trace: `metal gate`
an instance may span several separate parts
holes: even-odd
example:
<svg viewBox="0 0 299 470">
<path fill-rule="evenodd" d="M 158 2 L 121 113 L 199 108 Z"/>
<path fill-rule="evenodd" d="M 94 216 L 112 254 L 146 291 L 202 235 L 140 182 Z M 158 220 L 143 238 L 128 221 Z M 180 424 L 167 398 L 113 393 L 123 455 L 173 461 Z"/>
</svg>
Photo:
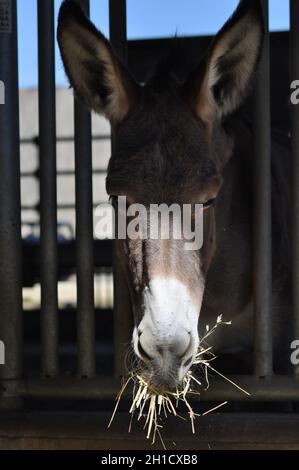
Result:
<svg viewBox="0 0 299 470">
<path fill-rule="evenodd" d="M 18 98 L 17 23 L 16 0 L 0 1 L 0 22 L 5 11 L 7 22 L 0 23 L 0 79 L 5 85 L 5 105 L 0 105 L 0 338 L 7 346 L 5 364 L 0 366 L 0 409 L 22 409 L 22 398 L 30 397 L 97 399 L 111 398 L 118 390 L 123 361 L 123 343 L 128 341 L 131 322 L 128 295 L 115 259 L 114 272 L 115 291 L 114 312 L 115 374 L 108 377 L 96 377 L 95 368 L 94 289 L 93 284 L 94 270 L 92 200 L 91 115 L 75 100 L 75 170 L 76 192 L 76 239 L 78 363 L 76 377 L 61 377 L 59 369 L 59 341 L 57 279 L 58 264 L 57 233 L 55 88 L 54 53 L 54 1 L 38 0 L 39 94 L 39 145 L 41 157 L 40 178 L 40 203 L 41 329 L 42 358 L 40 378 L 23 377 L 23 368 L 22 259 L 21 253 L 19 125 Z M 253 375 L 232 377 L 252 394 L 246 397 L 224 382 L 214 386 L 201 396 L 202 400 L 269 401 L 299 401 L 299 366 L 294 366 L 293 376 L 278 376 L 273 374 L 272 360 L 271 297 L 271 172 L 269 35 L 268 27 L 255 95 L 255 156 L 254 173 L 255 183 L 254 206 L 254 270 L 253 274 L 255 321 L 255 370 Z M 293 339 L 299 339 L 299 111 L 299 106 L 291 106 L 291 129 L 293 164 Z M 114 47 L 123 60 L 127 61 L 126 20 L 126 0 L 110 0 L 110 37 Z M 290 0 L 291 16 L 291 80 L 299 79 L 299 1 Z M 268 24 L 268 0 L 263 0 L 266 24 Z M 89 11 L 89 0 L 81 0 L 82 5 Z"/>
</svg>

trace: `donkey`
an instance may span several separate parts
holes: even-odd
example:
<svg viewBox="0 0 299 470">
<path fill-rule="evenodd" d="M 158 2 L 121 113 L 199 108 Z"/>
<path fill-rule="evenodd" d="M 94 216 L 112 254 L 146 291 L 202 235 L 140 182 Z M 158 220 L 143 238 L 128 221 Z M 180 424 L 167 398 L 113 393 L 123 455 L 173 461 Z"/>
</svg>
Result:
<svg viewBox="0 0 299 470">
<path fill-rule="evenodd" d="M 196 251 L 184 250 L 184 240 L 172 239 L 116 240 L 116 251 L 128 284 L 134 315 L 133 347 L 151 384 L 156 387 L 171 389 L 178 385 L 190 367 L 197 352 L 204 325 L 213 323 L 221 312 L 226 320 L 233 320 L 232 327 L 218 330 L 219 334 L 214 336 L 214 347 L 220 351 L 251 347 L 252 333 L 252 215 L 251 211 L 252 183 L 253 135 L 250 122 L 237 113 L 252 87 L 263 44 L 264 28 L 262 9 L 259 0 L 241 0 L 235 12 L 215 37 L 205 58 L 199 62 L 182 84 L 172 71 L 159 66 L 150 80 L 142 85 L 137 82 L 114 52 L 109 42 L 88 19 L 74 0 L 65 0 L 60 9 L 58 31 L 58 41 L 66 73 L 77 96 L 91 109 L 106 116 L 111 122 L 114 138 L 113 152 L 109 164 L 106 185 L 108 193 L 116 203 L 117 196 L 126 194 L 128 205 L 137 202 L 147 207 L 152 203 L 203 204 L 203 247 Z M 274 285 L 279 286 L 273 300 L 278 305 L 284 305 L 286 296 L 285 267 L 281 265 L 284 235 L 278 228 L 286 226 L 279 211 L 281 203 L 273 201 Z M 276 153 L 273 169 L 278 197 L 287 194 L 288 180 Z"/>
</svg>

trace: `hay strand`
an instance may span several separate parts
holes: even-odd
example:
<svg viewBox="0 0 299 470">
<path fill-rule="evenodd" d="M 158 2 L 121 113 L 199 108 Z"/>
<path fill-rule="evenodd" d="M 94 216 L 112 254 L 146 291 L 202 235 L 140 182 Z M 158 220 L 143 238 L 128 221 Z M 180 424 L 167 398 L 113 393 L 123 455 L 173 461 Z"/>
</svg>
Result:
<svg viewBox="0 0 299 470">
<path fill-rule="evenodd" d="M 217 357 L 213 354 L 211 346 L 202 346 L 210 335 L 221 325 L 230 325 L 232 322 L 223 322 L 220 314 L 215 325 L 211 328 L 207 325 L 205 334 L 201 340 L 201 344 L 199 350 L 194 359 L 192 367 L 186 374 L 182 382 L 181 386 L 174 391 L 160 393 L 156 390 L 152 389 L 150 384 L 140 371 L 136 370 L 131 372 L 126 380 L 123 384 L 116 398 L 116 403 L 108 427 L 112 424 L 122 396 L 130 382 L 134 383 L 132 404 L 129 410 L 130 416 L 129 431 L 131 433 L 133 418 L 136 414 L 138 422 L 144 418 L 144 428 L 146 432 L 146 438 L 151 440 L 154 445 L 157 436 L 158 436 L 164 449 L 166 449 L 161 433 L 163 418 L 166 419 L 171 415 L 184 419 L 177 412 L 178 408 L 181 402 L 186 408 L 190 421 L 192 434 L 195 434 L 195 419 L 200 415 L 195 413 L 189 401 L 189 397 L 196 396 L 200 396 L 201 391 L 209 388 L 209 384 L 208 371 L 211 370 L 246 395 L 250 395 L 249 393 L 230 379 L 215 369 L 210 363 Z M 202 383 L 195 375 L 196 371 L 195 367 L 199 365 L 203 367 L 206 386 L 204 387 Z M 204 416 L 222 407 L 229 402 L 226 401 L 201 414 Z"/>
</svg>

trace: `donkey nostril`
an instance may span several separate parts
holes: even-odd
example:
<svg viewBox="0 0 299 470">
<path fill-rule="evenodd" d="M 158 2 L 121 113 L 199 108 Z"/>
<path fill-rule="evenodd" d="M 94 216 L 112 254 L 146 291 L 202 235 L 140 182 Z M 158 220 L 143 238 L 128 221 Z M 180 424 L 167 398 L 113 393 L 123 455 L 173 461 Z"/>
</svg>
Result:
<svg viewBox="0 0 299 470">
<path fill-rule="evenodd" d="M 181 350 L 179 354 L 177 354 L 178 358 L 182 360 L 183 360 L 183 358 L 191 352 L 193 348 L 193 342 L 191 334 L 188 332 L 186 332 L 188 336 L 186 337 L 185 338 L 185 347 L 183 350 L 181 347 Z M 188 340 L 188 344 L 187 342 Z"/>
<path fill-rule="evenodd" d="M 186 367 L 190 365 L 192 361 L 193 357 L 192 355 L 191 357 L 190 357 L 184 362 L 183 367 Z"/>
<path fill-rule="evenodd" d="M 150 361 L 154 360 L 153 359 L 143 348 L 140 341 L 138 341 L 137 345 L 138 351 L 142 359 L 146 359 Z"/>
</svg>

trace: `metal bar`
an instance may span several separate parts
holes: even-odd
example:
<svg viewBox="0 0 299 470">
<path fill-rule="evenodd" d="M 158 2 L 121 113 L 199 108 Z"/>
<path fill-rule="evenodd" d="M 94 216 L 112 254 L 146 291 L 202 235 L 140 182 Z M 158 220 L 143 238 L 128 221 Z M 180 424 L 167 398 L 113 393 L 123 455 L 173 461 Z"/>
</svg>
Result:
<svg viewBox="0 0 299 470">
<path fill-rule="evenodd" d="M 73 210 L 75 207 L 75 202 L 74 204 L 70 203 L 59 203 L 58 206 L 58 210 Z M 26 205 L 22 205 L 22 210 L 34 210 L 39 211 L 40 206 L 39 203 L 37 204 L 29 205 L 31 204 Z M 97 202 L 93 203 L 93 207 L 95 208 L 100 204 L 108 201 L 99 201 L 101 202 Z"/>
<path fill-rule="evenodd" d="M 40 449 L 70 450 L 77 449 L 97 449 L 98 453 L 102 450 L 122 450 L 127 451 L 146 450 L 156 452 L 163 449 L 157 438 L 154 447 L 150 441 L 145 439 L 145 432 L 142 428 L 143 420 L 138 421 L 134 419 L 132 431 L 128 434 L 128 412 L 118 412 L 111 428 L 107 432 L 107 424 L 112 416 L 110 411 L 93 412 L 85 411 L 34 412 L 27 411 L 23 413 L 13 413 L 1 417 L 0 428 L 1 440 L 0 449 L 36 449 L 37 438 Z M 177 444 L 176 453 L 179 449 L 206 450 L 210 452 L 200 453 L 200 463 L 202 467 L 210 466 L 211 458 L 211 450 L 271 450 L 298 450 L 298 438 L 299 418 L 298 414 L 265 412 L 252 413 L 239 413 L 227 412 L 224 406 L 223 412 L 211 413 L 196 420 L 196 432 L 193 436 L 190 429 L 190 420 L 187 414 L 182 416 L 186 419 L 179 419 L 170 416 L 163 423 L 162 437 L 167 449 L 173 450 L 175 441 Z M 234 452 L 235 459 L 245 458 L 247 463 L 256 463 L 256 454 L 247 453 L 240 456 Z M 274 455 L 277 462 L 275 468 L 286 462 L 286 456 L 281 451 Z M 259 454 L 261 464 L 270 458 L 266 452 L 264 456 Z M 48 452 L 47 458 L 52 459 Z"/>
<path fill-rule="evenodd" d="M 34 136 L 36 137 L 27 138 L 23 138 L 20 140 L 20 144 L 23 145 L 31 145 L 38 146 L 39 144 L 39 137 Z M 75 140 L 73 136 L 60 136 L 56 137 L 56 142 L 60 143 L 71 143 Z M 102 135 L 92 136 L 92 141 L 110 140 L 110 135 L 106 134 Z"/>
<path fill-rule="evenodd" d="M 206 391 L 201 393 L 199 397 L 194 396 L 194 400 L 200 399 L 200 401 L 224 401 L 222 400 L 249 402 L 272 402 L 299 401 L 299 392 L 298 385 L 291 376 L 275 376 L 266 380 L 257 378 L 252 376 L 233 376 L 228 378 L 244 389 L 251 395 L 249 396 L 239 390 L 238 388 L 224 380 L 215 377 L 210 380 L 210 388 Z M 25 397 L 40 398 L 53 398 L 97 400 L 111 399 L 115 397 L 119 391 L 120 387 L 119 381 L 110 377 L 95 378 L 84 380 L 64 377 L 66 378 L 48 379 L 32 379 L 30 378 L 19 383 L 11 391 L 9 388 L 5 391 L 7 397 L 18 393 Z M 132 395 L 132 388 L 128 387 L 123 396 L 124 398 L 131 399 Z"/>
<path fill-rule="evenodd" d="M 92 137 L 92 141 L 99 141 L 106 140 L 110 140 L 111 136 L 107 134 L 108 135 L 104 134 L 105 135 L 93 135 Z M 64 143 L 73 142 L 74 138 L 71 136 L 63 136 L 57 138 L 57 142 L 59 142 Z"/>
<path fill-rule="evenodd" d="M 16 0 L 10 0 L 6 2 L 7 8 L 7 23 L 1 23 L 0 38 L 0 79 L 4 87 L 4 104 L 0 104 L 0 261 L 0 340 L 4 343 L 5 351 L 5 364 L 0 366 L 0 378 L 2 382 L 14 381 L 22 377 L 23 369 L 23 326 L 22 303 L 22 285 L 21 274 L 22 270 L 21 255 L 20 190 L 19 121 L 18 75 L 17 26 L 17 13 Z M 0 397 L 0 408 L 16 407 L 20 405 L 17 399 L 7 400 Z"/>
<path fill-rule="evenodd" d="M 294 326 L 294 339 L 299 340 L 299 105 L 291 104 L 291 143 L 292 147 L 293 177 L 293 214 L 292 218 L 293 228 L 293 276 L 292 283 Z M 299 2 L 295 0 L 290 0 L 290 22 L 291 72 L 291 83 L 295 80 L 299 80 Z M 299 365 L 294 366 L 294 375 L 299 378 Z"/>
<path fill-rule="evenodd" d="M 55 377 L 58 373 L 58 304 L 57 281 L 58 266 L 57 247 L 57 199 L 56 176 L 56 114 L 55 91 L 55 50 L 54 27 L 54 1 L 38 0 L 38 59 L 39 81 L 39 145 L 40 167 L 40 228 L 41 234 L 40 238 L 41 294 L 41 345 L 42 349 L 41 368 L 42 375 L 46 377 Z"/>
<path fill-rule="evenodd" d="M 116 254 L 116 246 L 114 243 L 113 250 L 113 271 L 114 293 L 114 367 L 116 376 L 122 376 L 126 374 L 125 365 L 125 358 L 127 350 L 131 340 L 132 332 L 132 311 L 130 298 L 127 284 Z M 127 64 L 127 35 L 126 0 L 109 0 L 109 7 L 110 33 L 110 40 L 114 49 L 123 63 Z M 113 150 L 113 129 L 112 131 L 112 152 Z"/>
<path fill-rule="evenodd" d="M 128 57 L 127 50 L 127 21 L 126 4 L 126 0 L 109 0 L 109 18 L 110 36 L 110 40 L 114 50 L 125 65 L 127 62 Z"/>
<path fill-rule="evenodd" d="M 76 256 L 77 278 L 77 329 L 78 351 L 78 374 L 82 377 L 88 378 L 94 376 L 95 372 L 95 329 L 94 306 L 94 271 L 93 248 L 93 215 L 92 211 L 93 205 L 92 180 L 92 154 L 91 131 L 91 115 L 81 103 L 75 99 L 75 184 L 76 206 Z M 89 13 L 89 0 L 80 0 L 80 3 L 88 15 Z"/>
<path fill-rule="evenodd" d="M 58 176 L 72 176 L 74 175 L 74 171 L 73 170 L 69 170 L 65 169 L 63 170 L 58 170 L 57 173 Z M 93 174 L 104 175 L 108 174 L 107 173 L 107 170 L 105 169 L 93 169 Z"/>
<path fill-rule="evenodd" d="M 20 144 L 23 145 L 28 145 L 37 146 L 36 138 L 23 138 L 20 140 Z"/>
<path fill-rule="evenodd" d="M 38 178 L 39 172 L 39 170 L 35 170 L 33 171 L 29 171 L 21 172 L 21 177 L 27 178 L 30 177 Z M 68 170 L 64 169 L 66 170 L 57 170 L 56 175 L 59 176 L 73 176 L 74 174 L 74 170 Z M 94 169 L 93 172 L 93 174 L 102 175 L 106 175 L 107 171 L 106 169 Z"/>
<path fill-rule="evenodd" d="M 265 23 L 265 37 L 255 96 L 255 121 L 254 125 L 255 149 L 253 178 L 254 198 L 254 232 L 253 263 L 254 267 L 253 278 L 253 289 L 255 320 L 255 375 L 265 377 L 271 376 L 273 368 L 272 361 L 273 354 L 272 349 L 272 315 L 271 308 L 272 286 L 271 243 L 271 137 L 270 128 L 271 124 L 270 117 L 270 90 L 269 33 L 268 23 L 269 19 L 268 0 L 262 0 Z"/>
</svg>

